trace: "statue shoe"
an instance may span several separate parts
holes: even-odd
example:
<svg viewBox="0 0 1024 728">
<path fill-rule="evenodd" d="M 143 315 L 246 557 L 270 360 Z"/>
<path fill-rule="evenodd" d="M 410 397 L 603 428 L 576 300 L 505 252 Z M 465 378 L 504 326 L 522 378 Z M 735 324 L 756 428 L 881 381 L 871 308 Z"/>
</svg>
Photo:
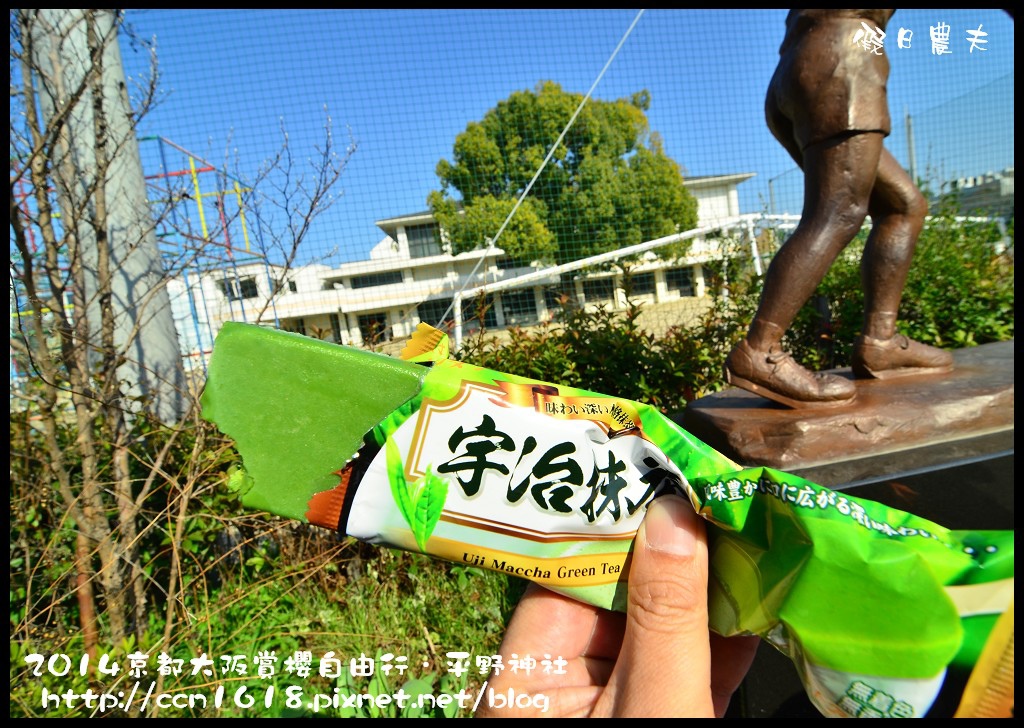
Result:
<svg viewBox="0 0 1024 728">
<path fill-rule="evenodd" d="M 951 371 L 953 367 L 953 358 L 950 352 L 914 341 L 900 333 L 887 340 L 876 339 L 862 335 L 857 338 L 854 344 L 852 359 L 852 369 L 856 377 L 881 379 L 911 374 L 940 373 Z"/>
<path fill-rule="evenodd" d="M 847 405 L 855 399 L 856 385 L 846 378 L 822 372 L 811 372 L 795 362 L 790 354 L 774 347 L 766 353 L 754 350 L 744 339 L 730 352 L 725 364 L 725 377 L 729 384 L 794 408 L 804 408 Z"/>
</svg>

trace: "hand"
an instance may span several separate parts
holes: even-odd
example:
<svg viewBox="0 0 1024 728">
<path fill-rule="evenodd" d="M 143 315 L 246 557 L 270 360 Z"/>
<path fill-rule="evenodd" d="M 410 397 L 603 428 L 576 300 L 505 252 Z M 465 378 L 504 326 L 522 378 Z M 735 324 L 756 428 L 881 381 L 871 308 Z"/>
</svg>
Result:
<svg viewBox="0 0 1024 728">
<path fill-rule="evenodd" d="M 708 559 L 704 525 L 690 504 L 675 495 L 653 501 L 637 534 L 629 577 L 629 596 L 626 614 L 591 607 L 531 583 L 516 609 L 501 646 L 502 657 L 547 654 L 567 660 L 565 674 L 513 673 L 507 669 L 487 681 L 494 694 L 522 693 L 547 696 L 547 708 L 490 708 L 483 699 L 477 717 L 707 717 L 724 715 L 730 699 L 752 663 L 759 637 L 724 638 L 708 631 Z"/>
</svg>

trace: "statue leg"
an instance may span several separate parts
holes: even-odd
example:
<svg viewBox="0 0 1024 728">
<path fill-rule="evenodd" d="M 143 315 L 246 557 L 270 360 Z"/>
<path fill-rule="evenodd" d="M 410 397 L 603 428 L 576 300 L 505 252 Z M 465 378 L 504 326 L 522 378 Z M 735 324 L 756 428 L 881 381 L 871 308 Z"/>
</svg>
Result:
<svg viewBox="0 0 1024 728">
<path fill-rule="evenodd" d="M 865 310 L 863 331 L 854 344 L 852 363 L 855 376 L 880 378 L 927 371 L 950 371 L 953 359 L 949 352 L 914 341 L 896 333 L 897 313 L 916 245 L 927 211 L 927 202 L 908 175 L 887 150 L 883 150 L 879 162 L 878 173 L 869 204 L 872 226 L 861 263 L 862 284 L 865 296 Z"/>
<path fill-rule="evenodd" d="M 796 363 L 781 347 L 780 342 L 799 310 L 809 299 L 840 252 L 846 248 L 860 229 L 866 217 L 883 146 L 881 133 L 859 133 L 838 137 L 808 146 L 799 160 L 805 175 L 804 209 L 798 227 L 774 257 L 767 271 L 759 305 L 746 337 L 732 351 L 726 361 L 725 374 L 730 383 L 794 407 L 848 403 L 854 396 L 857 389 L 848 379 L 823 373 L 813 373 Z"/>
</svg>

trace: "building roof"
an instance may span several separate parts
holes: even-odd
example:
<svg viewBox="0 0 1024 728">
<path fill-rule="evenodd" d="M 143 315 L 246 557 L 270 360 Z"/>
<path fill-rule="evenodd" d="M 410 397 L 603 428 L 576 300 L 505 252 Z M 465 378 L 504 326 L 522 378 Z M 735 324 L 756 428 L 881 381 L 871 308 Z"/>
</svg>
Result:
<svg viewBox="0 0 1024 728">
<path fill-rule="evenodd" d="M 733 174 L 702 176 L 684 177 L 684 184 L 689 187 L 704 187 L 715 186 L 725 184 L 739 184 L 755 176 L 757 173 L 735 173 Z"/>
<path fill-rule="evenodd" d="M 432 210 L 427 210 L 378 220 L 374 223 L 387 234 L 395 237 L 399 226 L 426 224 L 434 222 Z M 739 184 L 755 176 L 756 173 L 736 173 L 732 174 L 684 177 L 684 184 L 689 187 L 698 188 L 703 188 L 731 184 Z"/>
</svg>

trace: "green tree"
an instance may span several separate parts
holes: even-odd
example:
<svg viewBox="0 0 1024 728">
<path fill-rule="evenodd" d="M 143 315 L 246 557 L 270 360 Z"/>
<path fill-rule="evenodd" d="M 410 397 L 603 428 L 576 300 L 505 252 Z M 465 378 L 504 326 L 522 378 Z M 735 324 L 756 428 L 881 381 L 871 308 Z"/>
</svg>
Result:
<svg viewBox="0 0 1024 728">
<path fill-rule="evenodd" d="M 694 228 L 697 220 L 697 202 L 685 187 L 681 167 L 664 153 L 661 137 L 649 131 L 646 113 L 651 101 L 648 92 L 642 91 L 629 98 L 611 102 L 592 99 L 584 106 L 496 244 L 517 260 L 563 263 Z M 455 141 L 452 162 L 442 159 L 435 169 L 442 186 L 428 195 L 428 204 L 447 235 L 454 254 L 480 248 L 495 236 L 584 98 L 562 90 L 559 84 L 545 80 L 533 91 L 518 91 L 492 109 L 478 122 L 471 122 Z M 662 247 L 661 255 L 679 256 L 687 251 L 683 244 Z"/>
</svg>

